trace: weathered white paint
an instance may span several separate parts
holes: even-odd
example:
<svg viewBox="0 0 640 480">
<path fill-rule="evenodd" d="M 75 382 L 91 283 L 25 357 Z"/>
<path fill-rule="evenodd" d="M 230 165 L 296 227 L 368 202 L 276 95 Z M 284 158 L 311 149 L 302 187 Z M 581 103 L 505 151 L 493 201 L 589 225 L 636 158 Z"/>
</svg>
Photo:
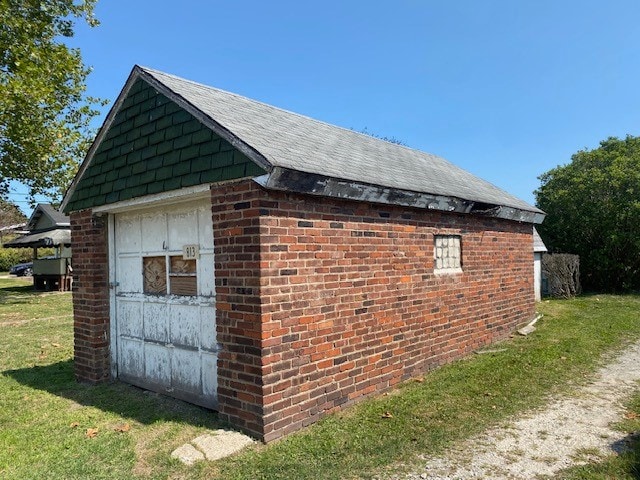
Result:
<svg viewBox="0 0 640 480">
<path fill-rule="evenodd" d="M 534 292 L 536 301 L 541 301 L 542 274 L 541 263 L 542 253 L 534 252 Z"/>
<path fill-rule="evenodd" d="M 535 227 L 532 228 L 533 238 L 534 264 L 534 293 L 536 301 L 540 301 L 542 292 L 542 269 L 541 265 L 542 259 L 542 255 L 548 251 L 543 241 Z"/>
<path fill-rule="evenodd" d="M 192 200 L 173 206 L 163 205 L 110 215 L 110 240 L 112 299 L 112 371 L 114 376 L 131 383 L 214 409 L 217 403 L 217 357 L 213 239 L 210 204 L 205 200 Z M 181 256 L 184 244 L 198 245 L 199 253 L 197 261 L 197 296 L 154 295 L 144 294 L 143 269 L 143 256 Z M 167 268 L 167 283 L 169 286 L 169 272 Z"/>
<path fill-rule="evenodd" d="M 153 194 L 142 197 L 136 197 L 131 199 L 99 206 L 92 208 L 93 214 L 118 213 L 129 212 L 135 209 L 139 209 L 149 207 L 170 206 L 185 201 L 190 201 L 198 199 L 205 199 L 209 197 L 211 188 L 209 184 L 203 184 L 190 187 Z M 65 198 L 70 197 L 67 194 Z"/>
<path fill-rule="evenodd" d="M 109 215 L 107 219 L 108 231 L 108 245 L 109 267 L 110 308 L 110 356 L 111 360 L 110 369 L 112 378 L 118 378 L 118 359 L 117 355 L 118 347 L 116 303 L 115 290 L 115 280 L 116 276 L 115 269 L 116 265 L 115 232 L 115 223 L 113 215 Z"/>
</svg>

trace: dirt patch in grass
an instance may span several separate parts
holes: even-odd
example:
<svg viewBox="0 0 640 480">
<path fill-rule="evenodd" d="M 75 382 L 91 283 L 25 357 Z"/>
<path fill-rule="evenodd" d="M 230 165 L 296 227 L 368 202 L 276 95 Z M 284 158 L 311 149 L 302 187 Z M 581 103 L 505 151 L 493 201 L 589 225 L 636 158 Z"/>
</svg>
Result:
<svg viewBox="0 0 640 480">
<path fill-rule="evenodd" d="M 73 314 L 62 315 L 50 317 L 42 318 L 35 318 L 23 320 L 16 320 L 14 321 L 10 320 L 12 315 L 19 318 L 23 315 L 21 314 L 5 314 L 0 322 L 0 327 L 10 327 L 21 326 L 32 322 L 39 321 L 45 321 L 56 320 L 60 319 L 73 318 Z"/>
<path fill-rule="evenodd" d="M 171 426 L 167 424 L 161 424 L 138 430 L 135 435 L 135 444 L 134 448 L 136 459 L 132 472 L 134 476 L 149 477 L 154 473 L 156 466 L 154 460 L 155 455 L 157 454 L 158 444 L 166 440 L 168 432 L 171 430 Z"/>
<path fill-rule="evenodd" d="M 620 402 L 629 396 L 640 380 L 640 341 L 632 346 L 598 372 L 594 380 L 570 395 L 557 399 L 544 409 L 472 438 L 450 449 L 445 456 L 429 459 L 419 472 L 395 478 L 443 480 L 453 478 L 460 480 L 483 478 L 505 479 L 512 478 L 534 478 L 540 475 L 556 478 L 557 472 L 571 465 L 584 463 L 621 450 L 621 443 L 627 435 L 611 427 L 612 423 L 621 418 L 623 412 Z"/>
<path fill-rule="evenodd" d="M 640 389 L 637 389 L 626 406 L 627 408 L 621 420 L 612 427 L 625 436 L 617 444 L 619 451 L 614 454 L 603 455 L 600 451 L 592 449 L 584 449 L 577 453 L 578 466 L 573 467 L 557 472 L 553 478 L 561 478 L 565 480 L 602 480 L 606 479 L 627 480 L 637 480 L 640 476 Z"/>
</svg>

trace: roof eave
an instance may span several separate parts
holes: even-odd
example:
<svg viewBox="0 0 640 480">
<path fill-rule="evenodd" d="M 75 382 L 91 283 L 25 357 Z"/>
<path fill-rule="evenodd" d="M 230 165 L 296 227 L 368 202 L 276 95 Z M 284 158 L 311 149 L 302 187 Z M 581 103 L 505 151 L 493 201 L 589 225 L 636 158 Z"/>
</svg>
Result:
<svg viewBox="0 0 640 480">
<path fill-rule="evenodd" d="M 60 211 L 66 213 L 68 204 L 85 172 L 90 165 L 96 152 L 104 137 L 109 130 L 121 106 L 128 94 L 131 88 L 140 75 L 137 65 L 131 72 L 123 88 L 112 106 L 89 149 L 72 182 L 65 194 L 60 206 Z"/>
<path fill-rule="evenodd" d="M 278 167 L 274 167 L 271 172 L 253 180 L 267 189 L 299 193 L 311 195 L 417 208 L 453 213 L 474 214 L 526 223 L 539 224 L 545 218 L 544 213 L 497 205 L 486 208 L 487 204 L 482 204 L 482 209 L 478 209 L 475 201 L 467 200 L 449 196 L 403 190 L 330 177 Z"/>
<path fill-rule="evenodd" d="M 34 248 L 53 247 L 61 245 L 70 246 L 71 244 L 71 229 L 56 229 L 54 228 L 36 232 L 32 232 L 9 242 L 3 245 L 4 248 Z M 58 234 L 44 235 L 50 231 Z"/>
</svg>

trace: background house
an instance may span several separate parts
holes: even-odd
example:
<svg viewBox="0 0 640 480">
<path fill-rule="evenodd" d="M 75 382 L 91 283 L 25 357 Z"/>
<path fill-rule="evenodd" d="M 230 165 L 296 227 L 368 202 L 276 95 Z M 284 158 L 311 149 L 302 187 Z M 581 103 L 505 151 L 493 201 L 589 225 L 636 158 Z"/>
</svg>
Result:
<svg viewBox="0 0 640 480">
<path fill-rule="evenodd" d="M 218 410 L 220 417 L 267 442 L 309 424 L 327 414 L 504 337 L 534 315 L 533 225 L 545 218 L 542 211 L 438 157 L 304 117 L 259 102 L 153 70 L 135 67 L 109 114 L 62 204 L 70 214 L 74 249 L 75 372 L 80 381 L 97 382 L 116 378 Z"/>
<path fill-rule="evenodd" d="M 70 218 L 57 210 L 49 204 L 38 204 L 31 216 L 26 226 L 27 233 L 5 244 L 5 248 L 33 248 L 33 261 L 32 272 L 34 280 L 34 287 L 39 290 L 59 290 L 63 291 L 71 289 L 72 276 L 71 271 L 71 239 Z M 44 258 L 38 258 L 38 248 L 54 248 L 54 255 Z"/>
</svg>

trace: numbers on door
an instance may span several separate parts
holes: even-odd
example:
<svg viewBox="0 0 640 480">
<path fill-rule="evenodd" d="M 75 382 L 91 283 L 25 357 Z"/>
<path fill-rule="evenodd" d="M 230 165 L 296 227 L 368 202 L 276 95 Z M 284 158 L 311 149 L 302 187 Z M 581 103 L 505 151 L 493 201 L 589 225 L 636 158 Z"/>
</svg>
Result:
<svg viewBox="0 0 640 480">
<path fill-rule="evenodd" d="M 186 260 L 193 260 L 198 259 L 199 255 L 199 246 L 195 244 L 190 244 L 188 245 L 184 245 L 182 249 L 183 255 L 183 259 Z"/>
</svg>

